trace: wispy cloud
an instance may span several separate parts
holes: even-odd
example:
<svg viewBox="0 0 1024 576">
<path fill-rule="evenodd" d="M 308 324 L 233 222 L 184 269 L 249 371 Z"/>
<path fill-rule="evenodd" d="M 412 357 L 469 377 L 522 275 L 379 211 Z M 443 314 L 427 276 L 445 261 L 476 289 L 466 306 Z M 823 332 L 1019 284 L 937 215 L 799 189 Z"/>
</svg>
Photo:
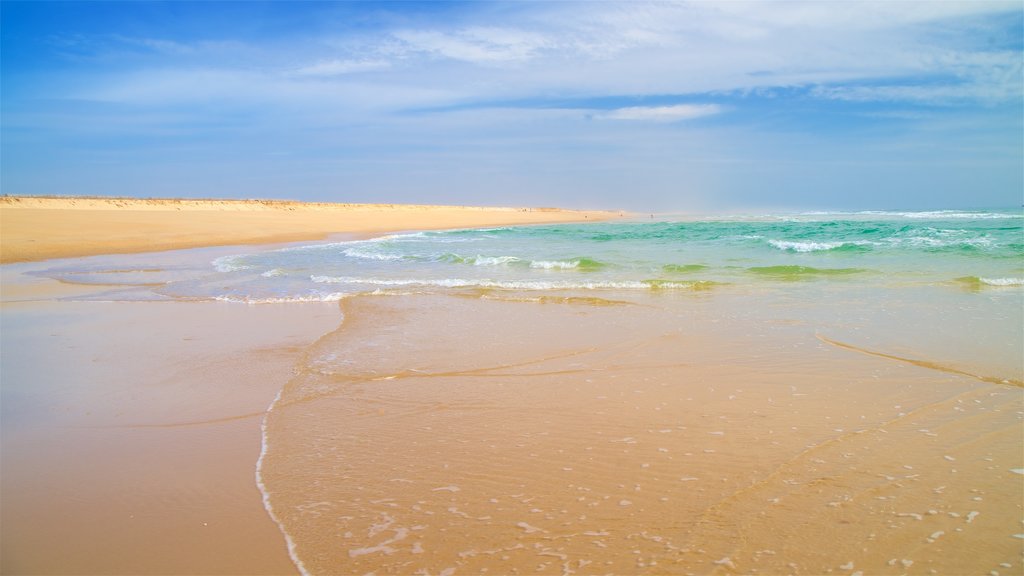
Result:
<svg viewBox="0 0 1024 576">
<path fill-rule="evenodd" d="M 811 95 L 826 99 L 866 100 L 874 97 L 912 102 L 940 101 L 957 92 L 960 98 L 1013 99 L 1021 93 L 1019 48 L 995 49 L 976 40 L 979 17 L 998 32 L 1014 14 L 1014 4 L 978 2 L 888 3 L 707 3 L 633 3 L 513 4 L 501 10 L 501 25 L 490 20 L 488 10 L 455 23 L 407 20 L 339 40 L 336 36 L 309 37 L 298 43 L 245 44 L 234 39 L 187 39 L 118 36 L 99 41 L 74 37 L 74 46 L 90 46 L 93 53 L 131 48 L 152 53 L 161 60 L 101 73 L 107 84 L 101 91 L 83 81 L 68 87 L 72 96 L 101 92 L 110 97 L 116 86 L 133 86 L 133 75 L 152 82 L 157 71 L 178 79 L 202 70 L 219 69 L 224 73 L 196 78 L 207 84 L 225 80 L 224 91 L 205 84 L 199 91 L 216 94 L 238 87 L 237 76 L 259 74 L 261 89 L 302 98 L 307 91 L 290 85 L 299 77 L 345 82 L 358 73 L 374 72 L 358 92 L 374 102 L 391 101 L 423 106 L 437 103 L 432 99 L 419 103 L 387 96 L 396 90 L 416 94 L 458 93 L 457 102 L 616 95 L 686 94 L 825 86 Z M 929 80 L 937 75 L 956 76 L 955 89 Z M 124 98 L 157 93 L 153 90 L 136 89 L 124 92 Z M 263 98 L 252 89 L 242 88 L 238 99 Z M 872 91 L 859 86 L 869 84 L 907 87 Z M 175 92 L 192 101 L 186 90 Z"/>
<path fill-rule="evenodd" d="M 928 85 L 894 85 L 860 86 L 816 87 L 810 93 L 816 97 L 853 102 L 892 102 L 915 103 L 931 105 L 940 105 L 967 104 L 980 102 L 986 104 L 1002 102 L 1021 98 L 1024 93 L 1021 86 L 1013 83 L 998 85 L 982 85 L 969 83 L 955 84 L 944 83 Z"/>
<path fill-rule="evenodd" d="M 926 133 L 928 154 L 909 163 L 952 166 L 965 132 L 1003 152 L 972 155 L 1018 159 L 1001 164 L 1003 188 L 1019 192 L 1022 80 L 1020 2 L 670 2 L 592 2 L 384 3 L 267 3 L 283 20 L 230 3 L 183 3 L 159 18 L 129 2 L 81 27 L 68 19 L 52 26 L 44 10 L 90 13 L 74 4 L 13 3 L 5 9 L 4 116 L 5 186 L 60 172 L 53 150 L 60 147 L 69 158 L 95 142 L 135 161 L 140 169 L 166 161 L 140 131 L 189 141 L 189 151 L 203 163 L 231 154 L 268 158 L 268 151 L 291 150 L 258 168 L 286 183 L 294 173 L 328 191 L 347 181 L 368 189 L 398 190 L 406 185 L 435 191 L 491 189 L 499 179 L 507 189 L 609 191 L 631 185 L 642 172 L 648 196 L 673 193 L 680 181 L 737 190 L 763 185 L 760 175 L 772 174 L 779 189 L 807 187 L 809 197 L 828 187 L 829 174 L 821 174 L 811 192 L 809 180 L 788 177 L 778 166 L 821 167 L 832 155 L 870 164 L 872 150 L 915 151 Z M 29 174 L 10 154 L 49 168 Z M 34 40 L 29 32 L 8 33 L 27 22 L 43 26 Z M 110 127 L 140 140 L 119 144 L 108 132 Z M 971 181 L 975 175 L 941 179 L 937 168 L 928 182 Z M 18 21 L 18 11 L 34 11 L 33 17 Z M 729 163 L 728 174 L 711 168 Z"/>
<path fill-rule="evenodd" d="M 552 42 L 543 34 L 514 28 L 487 26 L 476 26 L 448 31 L 425 29 L 414 29 L 396 30 L 390 35 L 405 44 L 407 50 L 411 52 L 419 52 L 477 64 L 521 62 L 531 59 L 543 50 L 552 46 Z"/>
<path fill-rule="evenodd" d="M 321 60 L 309 65 L 298 68 L 293 73 L 299 76 L 320 77 L 330 77 L 356 73 L 387 69 L 391 67 L 391 63 L 386 60 L 356 60 L 331 59 L 327 60 Z"/>
<path fill-rule="evenodd" d="M 595 114 L 595 118 L 601 119 L 664 122 L 673 122 L 694 119 L 718 114 L 723 111 L 721 106 L 714 104 L 695 105 L 690 103 L 668 106 L 632 107 L 620 108 Z"/>
</svg>

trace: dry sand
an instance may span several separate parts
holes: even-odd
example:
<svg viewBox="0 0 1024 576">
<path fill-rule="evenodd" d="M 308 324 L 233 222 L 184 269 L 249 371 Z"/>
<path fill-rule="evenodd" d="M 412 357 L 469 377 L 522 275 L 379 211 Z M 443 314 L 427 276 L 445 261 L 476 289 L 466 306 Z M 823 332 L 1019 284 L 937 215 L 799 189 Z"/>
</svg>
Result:
<svg viewBox="0 0 1024 576">
<path fill-rule="evenodd" d="M 322 239 L 333 233 L 370 235 L 396 231 L 601 220 L 619 217 L 622 213 L 609 211 L 578 211 L 557 209 L 376 204 L 341 204 L 262 200 L 203 200 L 0 196 L 0 262 L 7 263 L 102 254 L 147 252 L 204 246 L 270 243 Z"/>
</svg>

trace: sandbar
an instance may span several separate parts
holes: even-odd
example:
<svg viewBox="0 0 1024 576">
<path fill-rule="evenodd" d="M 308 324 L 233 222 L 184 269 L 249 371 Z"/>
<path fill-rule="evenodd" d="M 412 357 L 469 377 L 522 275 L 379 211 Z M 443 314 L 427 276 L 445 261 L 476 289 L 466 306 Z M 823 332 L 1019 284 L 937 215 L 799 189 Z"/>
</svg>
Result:
<svg viewBox="0 0 1024 576">
<path fill-rule="evenodd" d="M 337 233 L 372 235 L 405 230 L 421 230 L 605 220 L 622 216 L 620 211 L 590 211 L 553 208 L 526 208 L 384 204 L 352 204 L 274 200 L 220 200 L 5 196 L 0 198 L 0 262 L 9 263 L 104 254 L 148 252 L 220 245 L 261 244 L 323 239 Z"/>
</svg>

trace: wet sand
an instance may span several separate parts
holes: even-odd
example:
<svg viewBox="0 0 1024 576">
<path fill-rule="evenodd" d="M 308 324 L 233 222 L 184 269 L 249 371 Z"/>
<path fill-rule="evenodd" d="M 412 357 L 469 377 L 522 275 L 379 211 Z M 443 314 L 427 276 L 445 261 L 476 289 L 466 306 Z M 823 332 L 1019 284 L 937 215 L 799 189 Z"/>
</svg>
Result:
<svg viewBox="0 0 1024 576">
<path fill-rule="evenodd" d="M 947 574 L 1021 571 L 1021 444 L 1024 398 L 1018 384 L 997 384 L 892 359 L 858 353 L 817 338 L 796 308 L 763 299 L 767 314 L 741 308 L 749 297 L 687 295 L 565 300 L 557 304 L 471 293 L 460 296 L 363 297 L 343 302 L 347 323 L 309 349 L 306 362 L 267 417 L 267 453 L 260 470 L 275 514 L 295 543 L 295 555 L 309 573 L 446 574 L 758 574 Z M 854 332 L 836 323 L 821 325 L 835 337 L 852 337 Z"/>
<path fill-rule="evenodd" d="M 277 528 L 266 515 L 252 474 L 260 451 L 260 426 L 263 412 L 289 377 L 300 350 L 341 321 L 336 306 L 325 304 L 251 308 L 218 303 L 141 302 L 26 302 L 3 305 L 3 438 L 2 573 L 11 574 L 283 574 L 295 572 Z"/>
<path fill-rule="evenodd" d="M 260 200 L 206 200 L 0 196 L 0 262 L 7 263 L 102 254 L 133 253 L 207 246 L 286 242 L 323 239 L 337 233 L 372 235 L 396 231 L 603 220 L 620 217 L 621 212 L 564 210 L 555 208 L 520 208 L 378 204 L 347 204 Z"/>
</svg>

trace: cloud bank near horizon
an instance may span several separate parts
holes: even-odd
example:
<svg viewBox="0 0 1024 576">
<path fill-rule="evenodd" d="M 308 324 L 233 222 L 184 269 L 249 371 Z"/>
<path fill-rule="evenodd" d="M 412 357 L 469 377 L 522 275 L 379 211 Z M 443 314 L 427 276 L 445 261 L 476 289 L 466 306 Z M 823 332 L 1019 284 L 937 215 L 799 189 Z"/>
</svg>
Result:
<svg viewBox="0 0 1024 576">
<path fill-rule="evenodd" d="M 5 193 L 256 196 L 326 200 L 599 206 L 649 210 L 743 206 L 790 207 L 926 207 L 1018 204 L 1024 187 L 1022 131 L 1022 9 L 1018 3 L 944 2 L 370 3 L 90 3 L 4 5 L 3 186 Z"/>
</svg>

